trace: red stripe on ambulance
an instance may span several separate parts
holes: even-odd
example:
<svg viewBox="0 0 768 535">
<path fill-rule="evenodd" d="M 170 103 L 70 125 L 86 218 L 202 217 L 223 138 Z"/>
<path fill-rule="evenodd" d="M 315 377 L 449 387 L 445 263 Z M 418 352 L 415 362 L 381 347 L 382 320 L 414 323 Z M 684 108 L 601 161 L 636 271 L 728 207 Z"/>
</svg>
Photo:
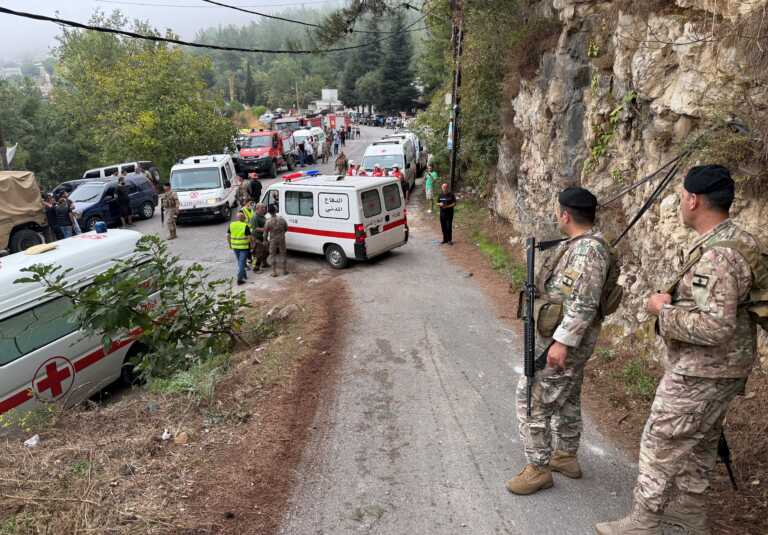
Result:
<svg viewBox="0 0 768 535">
<path fill-rule="evenodd" d="M 390 230 L 399 226 L 407 224 L 406 223 L 406 219 L 404 218 L 390 223 L 385 224 L 383 227 L 383 231 L 385 231 Z"/>
<path fill-rule="evenodd" d="M 319 236 L 347 239 L 355 239 L 355 234 L 352 232 L 343 232 L 323 230 L 308 228 L 304 227 L 288 226 L 288 232 L 291 232 Z"/>
<path fill-rule="evenodd" d="M 73 367 L 76 373 L 81 371 L 94 364 L 109 355 L 133 342 L 137 335 L 141 333 L 142 329 L 136 328 L 130 331 L 130 336 L 122 340 L 114 341 L 106 353 L 100 348 L 85 355 L 73 363 Z M 7 412 L 32 399 L 33 393 L 31 388 L 28 387 L 1 401 L 0 402 L 0 414 Z"/>
</svg>

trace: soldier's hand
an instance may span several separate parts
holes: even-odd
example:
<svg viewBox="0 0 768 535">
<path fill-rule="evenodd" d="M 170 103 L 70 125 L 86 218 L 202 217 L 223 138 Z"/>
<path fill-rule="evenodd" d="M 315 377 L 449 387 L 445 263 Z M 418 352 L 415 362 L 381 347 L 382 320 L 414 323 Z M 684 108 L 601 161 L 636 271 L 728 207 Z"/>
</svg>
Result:
<svg viewBox="0 0 768 535">
<path fill-rule="evenodd" d="M 555 341 L 548 350 L 547 359 L 547 366 L 551 368 L 559 368 L 564 369 L 567 356 L 567 346 L 556 341 Z"/>
<path fill-rule="evenodd" d="M 663 305 L 672 303 L 672 296 L 667 293 L 655 293 L 650 296 L 646 304 L 646 308 L 647 312 L 655 316 L 658 316 Z"/>
</svg>

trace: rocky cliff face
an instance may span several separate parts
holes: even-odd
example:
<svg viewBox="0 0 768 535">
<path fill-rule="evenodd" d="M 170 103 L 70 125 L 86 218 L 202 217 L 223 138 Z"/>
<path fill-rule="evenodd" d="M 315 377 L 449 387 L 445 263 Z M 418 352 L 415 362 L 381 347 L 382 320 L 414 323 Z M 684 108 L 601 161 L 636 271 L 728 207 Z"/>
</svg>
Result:
<svg viewBox="0 0 768 535">
<path fill-rule="evenodd" d="M 699 163 L 727 163 L 740 184 L 733 213 L 736 221 L 768 245 L 768 178 L 759 153 L 759 125 L 768 112 L 768 85 L 758 65 L 751 33 L 762 31 L 760 19 L 766 15 L 768 0 L 660 0 L 634 1 L 543 0 L 533 5 L 538 17 L 559 19 L 562 29 L 556 46 L 543 55 L 534 77 L 513 80 L 517 89 L 511 101 L 513 123 L 504 125 L 507 133 L 501 143 L 493 205 L 497 213 L 515 223 L 523 236 L 533 232 L 542 238 L 557 234 L 552 222 L 557 190 L 576 183 L 592 190 L 601 200 L 654 171 L 695 140 L 698 149 L 685 164 L 673 186 L 679 185 L 686 168 Z M 628 294 L 623 306 L 610 322 L 625 335 L 631 334 L 647 319 L 641 305 L 648 293 L 663 286 L 680 265 L 679 252 L 695 237 L 679 223 L 677 193 L 672 186 L 622 242 L 623 282 Z M 600 225 L 609 232 L 618 233 L 657 184 L 661 176 L 601 210 Z M 726 121 L 735 121 L 737 128 L 720 127 Z"/>
</svg>

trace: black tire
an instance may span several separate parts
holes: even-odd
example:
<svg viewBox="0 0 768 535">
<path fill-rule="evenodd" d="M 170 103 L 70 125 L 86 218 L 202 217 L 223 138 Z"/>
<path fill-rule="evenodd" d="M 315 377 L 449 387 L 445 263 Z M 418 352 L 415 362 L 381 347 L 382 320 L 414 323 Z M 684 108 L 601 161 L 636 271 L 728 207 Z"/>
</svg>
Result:
<svg viewBox="0 0 768 535">
<path fill-rule="evenodd" d="M 229 204 L 225 204 L 222 208 L 221 213 L 221 217 L 223 221 L 230 221 L 232 212 L 231 208 Z"/>
<path fill-rule="evenodd" d="M 269 178 L 277 178 L 277 166 L 274 160 L 273 160 L 269 169 L 269 170 L 268 174 Z"/>
<path fill-rule="evenodd" d="M 94 230 L 96 222 L 103 221 L 103 219 L 99 216 L 91 216 L 86 220 L 84 225 L 85 231 L 90 231 Z"/>
<path fill-rule="evenodd" d="M 337 269 L 345 269 L 348 265 L 348 259 L 342 248 L 335 244 L 330 244 L 325 247 L 325 258 L 332 268 Z"/>
<path fill-rule="evenodd" d="M 119 382 L 126 387 L 130 387 L 142 384 L 144 382 L 139 374 L 135 371 L 135 362 L 138 361 L 142 353 L 146 352 L 146 347 L 138 342 L 133 344 L 133 345 L 124 359 L 120 372 Z"/>
<path fill-rule="evenodd" d="M 139 212 L 139 216 L 143 219 L 151 219 L 154 214 L 155 207 L 152 202 L 146 201 L 141 206 Z"/>
<path fill-rule="evenodd" d="M 30 229 L 21 229 L 14 232 L 11 236 L 9 243 L 10 252 L 15 253 L 23 251 L 30 247 L 44 243 L 43 237 L 38 233 Z"/>
</svg>

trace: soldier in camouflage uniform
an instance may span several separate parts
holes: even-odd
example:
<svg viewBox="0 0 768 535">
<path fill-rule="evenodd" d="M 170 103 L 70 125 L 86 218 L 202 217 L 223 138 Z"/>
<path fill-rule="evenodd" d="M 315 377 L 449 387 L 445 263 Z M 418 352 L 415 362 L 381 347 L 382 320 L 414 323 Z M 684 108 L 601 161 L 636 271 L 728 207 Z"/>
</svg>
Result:
<svg viewBox="0 0 768 535">
<path fill-rule="evenodd" d="M 552 470 L 572 478 L 580 478 L 582 473 L 576 457 L 582 429 L 580 398 L 585 365 L 592 354 L 601 329 L 602 318 L 599 312 L 601 298 L 612 260 L 612 253 L 602 234 L 594 225 L 597 200 L 590 192 L 582 188 L 568 188 L 559 194 L 557 216 L 560 228 L 568 237 L 542 267 L 537 277 L 537 297 L 536 309 L 541 311 L 537 317 L 536 356 L 547 350 L 547 368 L 536 375 L 532 391 L 532 410 L 529 418 L 526 408 L 526 377 L 521 375 L 517 390 L 517 415 L 520 434 L 529 464 L 518 475 L 507 482 L 507 489 L 514 494 L 530 494 L 553 486 Z"/>
<path fill-rule="evenodd" d="M 164 219 L 168 229 L 169 235 L 169 239 L 176 239 L 177 219 L 180 206 L 179 200 L 176 193 L 172 191 L 169 183 L 165 183 L 163 187 L 164 191 L 161 202 L 161 220 Z"/>
<path fill-rule="evenodd" d="M 729 210 L 734 197 L 734 184 L 727 169 L 720 166 L 693 167 L 686 177 L 681 195 L 682 222 L 700 235 L 692 245 L 679 279 L 668 292 L 651 295 L 647 304 L 648 312 L 657 316 L 657 331 L 666 344 L 665 369 L 642 436 L 638 478 L 634 493 L 634 507 L 630 515 L 616 522 L 597 524 L 596 529 L 600 535 L 636 535 L 661 534 L 661 523 L 677 525 L 696 535 L 710 534 L 706 519 L 705 494 L 709 486 L 709 475 L 715 465 L 718 441 L 729 402 L 743 391 L 756 357 L 756 327 L 744 305 L 754 282 L 749 262 L 736 249 L 726 244 L 738 242 L 756 250 L 759 246 L 754 238 L 736 226 L 729 218 Z"/>
<path fill-rule="evenodd" d="M 288 274 L 287 267 L 286 234 L 288 230 L 288 225 L 286 220 L 278 214 L 276 205 L 270 205 L 268 210 L 271 217 L 267 221 L 264 227 L 264 235 L 268 242 L 270 257 L 270 261 L 273 270 L 272 274 L 273 278 L 278 276 L 277 269 L 277 257 L 279 256 L 281 261 L 284 275 Z"/>
</svg>

